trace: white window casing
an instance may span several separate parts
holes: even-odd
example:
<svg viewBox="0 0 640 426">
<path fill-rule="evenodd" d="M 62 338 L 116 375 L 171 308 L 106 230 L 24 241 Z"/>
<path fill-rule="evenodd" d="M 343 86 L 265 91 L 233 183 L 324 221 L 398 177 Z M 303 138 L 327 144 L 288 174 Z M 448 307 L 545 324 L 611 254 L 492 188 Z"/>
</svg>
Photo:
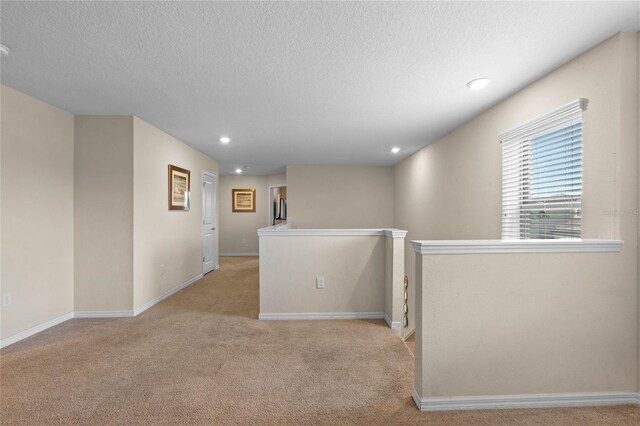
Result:
<svg viewBox="0 0 640 426">
<path fill-rule="evenodd" d="M 502 154 L 502 239 L 544 239 L 581 238 L 582 162 L 582 113 L 586 108 L 588 100 L 580 98 L 543 116 L 501 134 Z"/>
</svg>

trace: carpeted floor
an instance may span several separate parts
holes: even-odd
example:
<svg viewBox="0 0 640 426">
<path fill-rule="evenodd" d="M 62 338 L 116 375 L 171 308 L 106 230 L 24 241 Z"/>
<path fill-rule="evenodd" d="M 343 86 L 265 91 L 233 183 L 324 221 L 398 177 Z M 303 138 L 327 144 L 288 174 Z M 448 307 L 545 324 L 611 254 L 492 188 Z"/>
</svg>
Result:
<svg viewBox="0 0 640 426">
<path fill-rule="evenodd" d="M 406 345 L 380 321 L 258 321 L 258 262 L 256 258 L 223 258 L 222 268 L 137 317 L 129 319 L 72 320 L 2 350 L 0 360 L 1 386 L 0 404 L 2 425 L 90 424 L 95 425 L 124 424 L 370 424 L 502 424 L 506 425 L 595 424 L 640 425 L 640 409 L 632 406 L 562 409 L 508 410 L 443 413 L 420 413 L 412 402 L 413 358 Z"/>
</svg>

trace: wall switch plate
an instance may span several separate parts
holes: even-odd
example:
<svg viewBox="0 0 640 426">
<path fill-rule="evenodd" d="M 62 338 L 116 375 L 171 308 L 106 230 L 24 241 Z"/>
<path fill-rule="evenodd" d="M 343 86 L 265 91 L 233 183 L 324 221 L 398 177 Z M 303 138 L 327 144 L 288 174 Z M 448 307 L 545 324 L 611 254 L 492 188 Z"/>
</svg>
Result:
<svg viewBox="0 0 640 426">
<path fill-rule="evenodd" d="M 5 306 L 9 306 L 12 302 L 12 295 L 8 293 L 9 294 L 4 294 L 2 297 L 2 305 Z"/>
<path fill-rule="evenodd" d="M 160 275 L 164 275 L 166 270 L 165 265 L 166 264 L 160 264 L 160 269 L 159 267 L 160 273 Z"/>
<path fill-rule="evenodd" d="M 246 244 L 246 238 L 242 238 L 241 242 L 242 244 Z"/>
<path fill-rule="evenodd" d="M 324 289 L 325 287 L 325 278 L 323 277 L 316 277 L 316 288 L 319 289 Z"/>
</svg>

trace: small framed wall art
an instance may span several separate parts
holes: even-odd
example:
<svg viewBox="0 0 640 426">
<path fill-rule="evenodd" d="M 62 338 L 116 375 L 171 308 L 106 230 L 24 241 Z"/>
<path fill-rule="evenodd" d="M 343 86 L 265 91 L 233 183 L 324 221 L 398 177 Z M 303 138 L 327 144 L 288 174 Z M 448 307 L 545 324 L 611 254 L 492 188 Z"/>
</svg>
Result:
<svg viewBox="0 0 640 426">
<path fill-rule="evenodd" d="M 256 189 L 232 189 L 232 212 L 255 212 L 256 210 L 255 201 Z"/>
<path fill-rule="evenodd" d="M 168 206 L 169 210 L 178 210 L 189 211 L 190 205 L 190 171 L 173 165 L 168 165 Z"/>
</svg>

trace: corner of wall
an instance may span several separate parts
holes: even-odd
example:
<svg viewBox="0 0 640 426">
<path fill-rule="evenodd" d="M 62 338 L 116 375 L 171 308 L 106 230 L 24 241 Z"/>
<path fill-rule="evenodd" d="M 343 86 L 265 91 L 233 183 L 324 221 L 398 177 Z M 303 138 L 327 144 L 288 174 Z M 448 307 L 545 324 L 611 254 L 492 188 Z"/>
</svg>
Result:
<svg viewBox="0 0 640 426">
<path fill-rule="evenodd" d="M 0 266 L 3 294 L 12 294 L 12 303 L 2 309 L 2 340 L 68 317 L 74 310 L 74 247 L 73 234 L 74 210 L 74 120 L 73 115 L 54 106 L 3 85 L 0 89 L 2 111 L 0 129 L 2 142 L 1 177 L 2 204 L 1 208 L 2 244 L 3 253 Z M 34 259 L 39 260 L 35 268 Z"/>
<path fill-rule="evenodd" d="M 133 298 L 134 310 L 138 310 L 161 298 L 202 275 L 202 172 L 206 171 L 218 177 L 218 163 L 210 157 L 141 119 L 133 116 Z M 189 170 L 191 178 L 191 190 L 190 207 L 188 211 L 169 210 L 167 206 L 167 167 L 169 163 Z"/>
<path fill-rule="evenodd" d="M 81 312 L 124 311 L 129 313 L 133 308 L 133 116 L 83 116 L 77 115 L 74 120 L 75 131 L 74 144 L 74 170 L 75 178 L 74 227 L 75 255 L 74 269 L 75 277 L 75 310 Z"/>
<path fill-rule="evenodd" d="M 259 242 L 257 230 L 269 225 L 269 186 L 284 183 L 280 175 L 268 176 L 226 175 L 219 178 L 219 187 L 220 195 L 218 204 L 219 208 L 219 219 L 220 225 L 219 229 L 220 251 L 223 256 L 242 255 L 257 255 L 259 248 Z M 233 188 L 251 188 L 256 190 L 256 212 L 246 212 L 240 213 L 232 211 L 232 203 L 231 196 Z"/>
<path fill-rule="evenodd" d="M 637 32 L 635 37 L 636 41 L 636 125 L 636 147 L 640 147 L 640 32 Z M 638 270 L 637 274 L 638 280 L 638 300 L 637 304 L 638 326 L 638 336 L 637 355 L 638 359 L 637 370 L 637 384 L 636 391 L 640 394 L 640 249 L 638 252 Z M 636 176 L 636 186 L 638 191 L 640 191 L 640 149 L 638 149 Z M 636 215 L 636 224 L 639 235 L 638 236 L 638 241 L 640 241 L 640 215 Z M 640 202 L 640 194 L 637 195 L 637 202 Z"/>
</svg>

